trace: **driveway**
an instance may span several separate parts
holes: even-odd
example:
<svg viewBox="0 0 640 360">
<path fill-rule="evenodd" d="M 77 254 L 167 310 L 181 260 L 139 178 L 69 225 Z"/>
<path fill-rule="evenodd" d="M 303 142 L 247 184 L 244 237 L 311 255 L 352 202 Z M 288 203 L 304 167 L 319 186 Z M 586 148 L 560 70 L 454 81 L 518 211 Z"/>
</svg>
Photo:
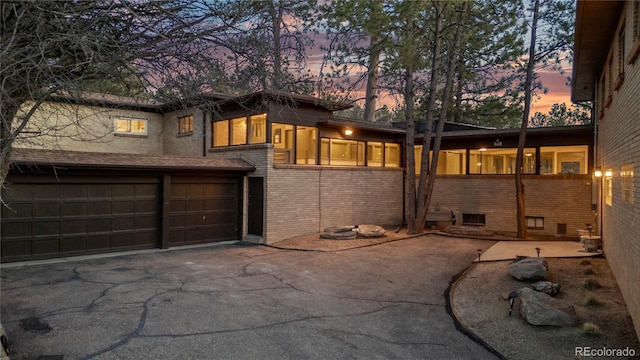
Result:
<svg viewBox="0 0 640 360">
<path fill-rule="evenodd" d="M 456 330 L 453 321 L 446 311 L 445 291 L 452 277 L 468 266 L 477 256 L 477 248 L 487 249 L 493 242 L 435 236 L 425 236 L 360 248 L 335 252 L 294 251 L 240 243 L 204 248 L 176 250 L 52 264 L 2 268 L 1 320 L 9 336 L 12 359 L 166 359 L 331 359 L 350 358 L 383 359 L 496 359 L 492 354 Z"/>
</svg>

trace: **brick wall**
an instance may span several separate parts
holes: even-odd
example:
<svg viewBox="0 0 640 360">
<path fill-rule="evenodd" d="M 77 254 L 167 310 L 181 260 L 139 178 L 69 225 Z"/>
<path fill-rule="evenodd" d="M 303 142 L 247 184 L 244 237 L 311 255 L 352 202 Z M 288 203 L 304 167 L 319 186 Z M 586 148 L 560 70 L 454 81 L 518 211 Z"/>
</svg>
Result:
<svg viewBox="0 0 640 360">
<path fill-rule="evenodd" d="M 163 115 L 148 112 L 58 103 L 43 103 L 35 113 L 25 129 L 26 133 L 20 136 L 15 143 L 15 147 L 28 148 L 111 153 L 122 153 L 159 155 L 163 154 Z M 122 117 L 147 119 L 147 136 L 122 136 L 114 134 L 114 117 Z"/>
<path fill-rule="evenodd" d="M 483 176 L 439 176 L 436 180 L 431 209 L 437 208 L 454 211 L 458 224 L 462 224 L 463 213 L 486 214 L 486 229 L 496 231 L 517 232 L 515 189 L 514 177 L 508 176 L 481 175 Z M 529 229 L 527 233 L 534 234 L 557 235 L 557 224 L 566 224 L 567 235 L 577 237 L 577 229 L 584 229 L 587 223 L 594 224 L 594 214 L 591 210 L 591 177 L 587 175 L 548 175 L 544 176 L 524 176 L 526 216 L 544 217 L 544 230 Z"/>
<path fill-rule="evenodd" d="M 635 325 L 636 333 L 640 339 L 640 101 L 640 57 L 632 64 L 625 64 L 625 72 L 624 81 L 619 89 L 613 92 L 612 103 L 604 112 L 603 118 L 598 120 L 598 132 L 597 157 L 603 170 L 612 169 L 612 194 L 611 205 L 603 204 L 603 234 L 603 245 L 609 263 L 615 275 Z M 634 197 L 631 203 L 622 199 L 621 167 L 627 164 L 633 164 Z M 626 49 L 630 49 L 634 43 L 632 32 L 633 21 L 626 21 Z M 623 15 L 633 18 L 631 3 L 627 2 Z"/>
<path fill-rule="evenodd" d="M 164 132 L 164 154 L 168 155 L 193 156 L 198 157 L 203 156 L 203 111 L 194 107 L 165 114 L 163 126 Z M 188 115 L 193 115 L 193 132 L 190 134 L 178 134 L 178 117 Z"/>
</svg>

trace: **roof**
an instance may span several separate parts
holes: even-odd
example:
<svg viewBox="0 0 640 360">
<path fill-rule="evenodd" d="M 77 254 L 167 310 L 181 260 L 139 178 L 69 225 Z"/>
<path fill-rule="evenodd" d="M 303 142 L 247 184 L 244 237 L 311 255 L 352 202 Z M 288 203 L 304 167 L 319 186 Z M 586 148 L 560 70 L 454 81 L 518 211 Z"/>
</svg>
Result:
<svg viewBox="0 0 640 360">
<path fill-rule="evenodd" d="M 594 99 L 596 78 L 603 67 L 616 29 L 621 12 L 624 6 L 625 1 L 606 1 L 578 0 L 577 5 L 575 30 L 571 98 L 573 102 L 589 101 Z"/>
<path fill-rule="evenodd" d="M 213 105 L 218 106 L 229 104 L 243 103 L 261 100 L 265 98 L 285 103 L 289 101 L 300 104 L 307 104 L 325 108 L 330 111 L 344 110 L 352 107 L 352 105 L 344 103 L 340 103 L 321 99 L 311 96 L 273 90 L 265 90 L 244 95 L 224 99 L 214 103 Z"/>
<path fill-rule="evenodd" d="M 593 134 L 593 126 L 589 124 L 585 125 L 563 126 L 550 127 L 528 128 L 527 131 L 527 136 L 532 135 L 566 135 L 566 136 L 582 134 Z M 519 136 L 520 128 L 514 128 L 512 129 L 487 129 L 471 130 L 451 131 L 443 132 L 443 138 L 471 138 L 478 137 L 501 136 Z"/>
<path fill-rule="evenodd" d="M 357 129 L 371 130 L 381 132 L 397 134 L 404 134 L 407 132 L 403 129 L 394 127 L 386 124 L 370 122 L 356 120 L 347 118 L 339 117 L 332 117 L 334 118 L 319 121 L 319 125 L 323 125 L 333 127 L 351 127 Z"/>
<path fill-rule="evenodd" d="M 12 150 L 11 161 L 15 165 L 38 166 L 77 167 L 100 169 L 113 169 L 130 168 L 150 170 L 187 170 L 248 172 L 256 170 L 254 166 L 239 158 L 230 159 L 226 158 L 194 157 L 171 156 L 165 155 L 149 155 L 114 153 L 81 152 L 57 150 L 25 149 L 17 148 Z"/>
</svg>

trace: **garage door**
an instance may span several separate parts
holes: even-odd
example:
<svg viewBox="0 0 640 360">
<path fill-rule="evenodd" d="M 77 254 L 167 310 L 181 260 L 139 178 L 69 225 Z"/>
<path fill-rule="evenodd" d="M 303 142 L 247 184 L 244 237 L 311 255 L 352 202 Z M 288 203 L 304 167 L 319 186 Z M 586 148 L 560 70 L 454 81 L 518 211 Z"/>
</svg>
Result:
<svg viewBox="0 0 640 360">
<path fill-rule="evenodd" d="M 230 240 L 235 240 L 239 239 L 240 213 L 240 178 L 186 178 L 172 177 L 169 217 L 169 246 L 207 243 Z"/>
<path fill-rule="evenodd" d="M 4 192 L 4 197 L 9 207 L 2 207 L 2 262 L 42 259 L 67 256 L 159 247 L 160 199 L 161 187 L 160 178 L 84 177 L 65 177 L 60 183 L 54 178 L 32 176 L 24 179 L 18 177 L 10 178 L 11 183 Z"/>
</svg>

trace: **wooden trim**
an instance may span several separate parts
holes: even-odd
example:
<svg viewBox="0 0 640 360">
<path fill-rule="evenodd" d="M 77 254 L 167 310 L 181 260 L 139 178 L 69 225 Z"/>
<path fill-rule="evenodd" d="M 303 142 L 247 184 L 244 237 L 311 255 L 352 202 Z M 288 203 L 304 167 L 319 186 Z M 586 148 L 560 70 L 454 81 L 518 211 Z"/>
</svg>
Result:
<svg viewBox="0 0 640 360">
<path fill-rule="evenodd" d="M 633 43 L 628 55 L 626 59 L 626 64 L 631 64 L 635 63 L 636 60 L 640 54 L 640 37 L 636 37 L 633 41 Z"/>
<path fill-rule="evenodd" d="M 619 73 L 613 85 L 615 91 L 619 90 L 624 81 L 624 72 L 620 73 Z"/>
<path fill-rule="evenodd" d="M 612 95 L 608 95 L 610 96 L 607 96 L 606 101 L 605 99 L 604 107 L 607 108 L 612 104 Z"/>
<path fill-rule="evenodd" d="M 170 242 L 170 208 L 171 186 L 171 175 L 165 174 L 163 178 L 162 194 L 161 201 L 161 223 L 160 227 L 161 231 L 160 247 L 163 249 L 169 248 Z"/>
</svg>

